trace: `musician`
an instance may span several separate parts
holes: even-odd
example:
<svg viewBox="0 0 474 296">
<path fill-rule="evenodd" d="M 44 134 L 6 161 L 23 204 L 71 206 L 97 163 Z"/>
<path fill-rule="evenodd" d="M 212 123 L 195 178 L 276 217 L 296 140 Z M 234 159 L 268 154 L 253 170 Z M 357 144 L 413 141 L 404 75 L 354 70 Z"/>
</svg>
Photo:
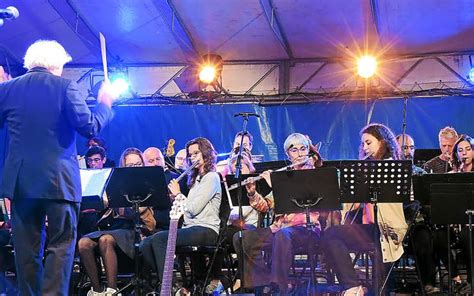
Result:
<svg viewBox="0 0 474 296">
<path fill-rule="evenodd" d="M 244 258 L 239 258 L 239 264 L 244 264 L 244 288 L 255 288 L 267 292 L 271 289 L 278 289 L 283 295 L 289 292 L 293 287 L 289 282 L 289 270 L 291 265 L 294 246 L 315 244 L 318 239 L 321 231 L 318 212 L 310 212 L 310 220 L 315 226 L 314 232 L 306 228 L 306 218 L 304 213 L 277 215 L 272 225 L 268 228 L 259 228 L 252 230 L 244 230 L 242 243 L 244 250 Z M 293 133 L 288 136 L 284 143 L 284 149 L 289 160 L 294 164 L 300 164 L 293 168 L 299 170 L 315 168 L 309 154 L 311 143 L 307 137 L 299 133 Z M 264 197 L 257 192 L 250 190 L 248 194 L 251 205 L 262 213 L 274 208 L 274 202 L 272 193 Z M 271 249 L 271 270 L 267 267 L 261 251 Z M 234 247 L 240 257 L 241 242 L 237 233 L 233 239 Z M 271 188 L 270 171 L 266 171 L 262 175 Z"/>
<path fill-rule="evenodd" d="M 97 230 L 96 224 L 97 220 L 97 211 L 94 209 L 81 209 L 79 217 L 78 227 L 78 233 L 77 238 L 80 239 L 83 235 Z M 104 148 L 100 146 L 91 146 L 85 154 L 85 158 L 87 165 L 90 169 L 103 169 L 106 161 L 106 153 Z"/>
<path fill-rule="evenodd" d="M 396 138 L 397 142 L 402 152 L 402 158 L 406 160 L 414 160 L 415 147 L 415 143 L 414 140 L 410 135 L 406 134 L 400 134 L 396 136 Z M 425 173 L 426 173 L 423 169 L 413 164 L 412 167 L 412 174 L 415 175 L 421 175 Z"/>
<path fill-rule="evenodd" d="M 454 171 L 461 173 L 474 172 L 473 159 L 474 161 L 474 139 L 467 135 L 461 135 L 453 146 L 453 163 Z M 468 273 L 467 282 L 464 282 L 459 275 L 454 278 L 455 285 L 454 287 L 454 291 L 462 294 L 466 294 L 470 293 L 472 283 L 470 283 L 471 279 L 471 264 L 470 266 L 471 259 L 469 249 L 469 231 L 468 227 L 462 227 L 462 228 L 459 234 L 459 242 L 458 246 L 462 251 L 463 254 L 466 259 Z"/>
<path fill-rule="evenodd" d="M 187 158 L 187 164 L 190 168 L 192 164 L 197 162 L 197 165 L 191 172 L 188 179 L 190 190 L 187 197 L 183 195 L 179 183 L 174 179 L 169 183 L 168 188 L 174 199 L 179 195 L 185 199 L 184 205 L 185 209 L 183 227 L 177 231 L 176 242 L 176 246 L 191 245 L 207 245 L 216 242 L 218 235 L 220 222 L 219 213 L 221 201 L 221 188 L 219 175 L 215 172 L 216 158 L 216 151 L 208 139 L 200 137 L 192 140 L 186 144 Z M 158 277 L 161 281 L 163 275 L 168 237 L 168 231 L 160 231 L 142 241 L 140 249 L 146 262 L 152 267 L 156 268 L 158 272 Z"/>
<path fill-rule="evenodd" d="M 97 137 L 93 137 L 89 139 L 86 144 L 87 148 L 89 149 L 93 147 L 100 147 L 104 149 L 105 152 L 107 150 L 107 146 L 105 141 L 103 138 Z M 115 167 L 116 165 L 114 161 L 108 158 L 105 158 L 105 163 L 104 161 L 103 167 L 106 168 Z M 91 168 L 89 164 L 89 163 L 86 162 L 87 168 Z"/>
<path fill-rule="evenodd" d="M 38 40 L 29 47 L 24 58 L 24 65 L 29 71 L 21 76 L 0 84 L 0 128 L 7 127 L 9 136 L 9 142 L 4 144 L 8 153 L 3 171 L 0 193 L 0 197 L 9 197 L 12 202 L 12 228 L 15 249 L 16 277 L 21 295 L 68 295 L 69 282 L 72 268 L 77 226 L 77 219 L 81 198 L 81 187 L 79 170 L 76 159 L 76 132 L 85 137 L 96 135 L 110 122 L 113 116 L 111 105 L 115 95 L 110 92 L 108 87 L 100 89 L 95 110 L 91 113 L 75 82 L 61 77 L 64 65 L 73 59 L 58 42 L 51 40 Z M 46 233 L 45 228 L 46 216 L 48 220 L 48 252 L 43 252 L 43 247 L 46 242 Z"/>
<path fill-rule="evenodd" d="M 156 147 L 148 147 L 148 148 L 144 150 L 143 154 L 145 161 L 145 165 L 148 166 L 159 166 L 165 168 L 165 161 L 162 153 L 161 150 Z"/>
<path fill-rule="evenodd" d="M 253 137 L 251 133 L 247 131 L 248 132 L 242 133 L 244 132 L 240 131 L 234 136 L 233 149 L 240 147 L 241 142 L 243 136 L 243 142 L 242 144 L 243 148 L 247 150 L 251 153 L 251 152 L 253 148 Z"/>
<path fill-rule="evenodd" d="M 452 157 L 453 163 L 453 171 L 458 172 L 470 172 L 474 171 L 473 161 L 474 157 L 474 139 L 467 135 L 461 135 L 456 142 L 453 147 Z"/>
<path fill-rule="evenodd" d="M 251 151 L 253 147 L 253 136 L 248 132 L 242 133 L 244 132 L 240 131 L 234 136 L 234 139 L 232 149 L 229 154 L 229 158 L 224 160 L 219 161 L 217 164 L 217 172 L 221 174 L 221 175 L 225 175 L 229 173 L 229 171 L 228 160 L 232 158 L 234 156 L 238 154 L 241 142 L 242 142 L 243 150 L 244 151 L 251 156 Z"/>
<path fill-rule="evenodd" d="M 85 235 L 78 241 L 78 247 L 81 260 L 91 281 L 92 286 L 87 295 L 111 295 L 117 291 L 117 276 L 118 258 L 125 258 L 133 259 L 135 255 L 134 248 L 134 213 L 132 208 L 107 208 L 98 222 L 98 227 L 102 229 Z M 121 154 L 120 163 L 120 167 L 140 167 L 144 166 L 144 159 L 140 150 L 136 148 L 128 148 Z M 155 229 L 155 222 L 152 209 L 147 207 L 140 207 L 140 219 L 149 233 Z M 103 289 L 100 282 L 99 272 L 96 260 L 97 252 L 102 259 L 106 273 L 107 287 Z"/>
<path fill-rule="evenodd" d="M 407 227 L 401 203 L 379 203 L 377 215 L 379 227 L 374 226 L 374 208 L 372 204 L 364 204 L 344 205 L 345 209 L 351 208 L 356 211 L 358 210 L 363 213 L 362 224 L 348 224 L 351 219 L 345 219 L 345 225 L 332 227 L 327 230 L 322 241 L 322 248 L 328 265 L 334 270 L 341 285 L 345 288 L 344 295 L 353 295 L 364 296 L 364 289 L 359 284 L 350 255 L 350 250 L 356 250 L 370 243 L 377 244 L 380 239 L 381 258 L 384 263 L 393 262 L 399 259 L 403 253 L 402 243 Z M 361 144 L 359 150 L 359 158 L 377 160 L 390 159 L 397 160 L 401 158 L 401 153 L 392 131 L 387 127 L 381 124 L 374 123 L 366 126 L 361 130 Z M 380 275 L 382 274 L 383 266 L 372 266 L 378 269 Z M 379 238 L 374 242 L 375 237 Z"/>
<path fill-rule="evenodd" d="M 175 165 L 174 167 L 178 170 L 183 171 L 187 168 L 185 167 L 186 155 L 186 149 L 182 149 L 180 150 L 179 150 L 175 157 Z"/>
<path fill-rule="evenodd" d="M 168 169 L 169 168 L 165 165 L 165 161 L 162 152 L 158 148 L 154 147 L 150 147 L 145 150 L 143 154 L 146 166 L 161 166 L 164 170 L 166 184 L 168 184 L 172 179 L 176 179 L 179 175 Z M 171 203 L 170 207 L 166 209 L 154 207 L 153 209 L 154 215 L 156 222 L 156 230 L 164 230 L 169 229 L 169 224 L 170 220 L 169 217 L 169 213 L 171 209 Z M 180 180 L 180 186 L 183 190 L 183 194 L 187 194 L 189 190 L 186 183 L 186 179 Z"/>
<path fill-rule="evenodd" d="M 99 146 L 91 146 L 88 150 L 85 155 L 86 161 L 88 168 L 93 169 L 100 169 L 104 168 L 105 163 L 107 159 L 105 149 Z"/>
<path fill-rule="evenodd" d="M 221 234 L 223 244 L 232 244 L 233 237 L 235 233 L 243 229 L 254 229 L 257 227 L 259 219 L 259 212 L 251 206 L 242 206 L 243 217 L 243 221 L 239 220 L 239 209 L 238 205 L 234 205 L 231 210 L 228 222 L 223 234 Z M 222 274 L 221 270 L 225 255 L 219 252 L 216 257 L 210 273 L 211 280 L 209 284 L 206 288 L 206 293 L 211 294 L 216 291 L 221 292 L 223 286 L 220 280 Z M 245 151 L 242 155 L 241 166 L 242 164 L 241 174 L 247 174 L 255 172 L 255 169 L 251 159 L 251 155 Z M 235 155 L 228 159 L 227 164 L 226 174 L 235 174 L 236 169 L 237 155 Z M 256 185 L 254 182 L 245 185 L 247 192 L 255 193 L 256 189 Z M 225 180 L 225 175 L 222 176 Z M 235 189 L 236 192 L 239 189 Z"/>
<path fill-rule="evenodd" d="M 439 146 L 441 150 L 441 154 L 432 159 L 428 161 L 424 164 L 424 169 L 429 173 L 444 173 L 448 172 L 452 170 L 451 157 L 452 157 L 453 147 L 458 138 L 458 134 L 454 128 L 447 126 L 440 130 L 438 137 L 439 141 Z"/>
</svg>

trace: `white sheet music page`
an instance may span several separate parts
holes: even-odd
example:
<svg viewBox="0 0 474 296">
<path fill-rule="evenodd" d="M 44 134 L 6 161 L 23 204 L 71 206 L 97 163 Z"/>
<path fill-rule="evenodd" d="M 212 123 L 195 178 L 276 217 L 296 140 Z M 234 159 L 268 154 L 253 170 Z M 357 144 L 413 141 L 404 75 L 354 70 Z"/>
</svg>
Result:
<svg viewBox="0 0 474 296">
<path fill-rule="evenodd" d="M 102 197 L 105 187 L 112 171 L 112 168 L 107 168 L 103 169 L 82 169 L 80 170 L 82 190 L 82 197 L 89 196 L 95 196 Z"/>
</svg>

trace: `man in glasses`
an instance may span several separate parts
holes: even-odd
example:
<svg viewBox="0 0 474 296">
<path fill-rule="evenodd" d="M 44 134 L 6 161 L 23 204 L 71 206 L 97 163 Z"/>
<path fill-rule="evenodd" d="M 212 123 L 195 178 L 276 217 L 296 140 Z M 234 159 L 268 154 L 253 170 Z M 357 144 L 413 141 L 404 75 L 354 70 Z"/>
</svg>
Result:
<svg viewBox="0 0 474 296">
<path fill-rule="evenodd" d="M 91 169 L 103 169 L 107 159 L 105 149 L 99 146 L 93 146 L 87 150 L 85 157 L 86 159 L 87 167 Z"/>
</svg>

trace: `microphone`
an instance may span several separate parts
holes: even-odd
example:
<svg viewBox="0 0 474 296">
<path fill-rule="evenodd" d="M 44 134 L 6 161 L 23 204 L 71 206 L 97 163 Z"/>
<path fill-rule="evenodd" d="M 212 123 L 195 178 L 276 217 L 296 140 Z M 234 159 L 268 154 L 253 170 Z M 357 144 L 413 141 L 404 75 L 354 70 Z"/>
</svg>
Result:
<svg viewBox="0 0 474 296">
<path fill-rule="evenodd" d="M 259 118 L 260 116 L 258 114 L 249 112 L 242 112 L 234 114 L 234 117 L 242 116 L 245 117 L 254 116 Z"/>
<path fill-rule="evenodd" d="M 19 12 L 17 8 L 13 6 L 10 6 L 5 9 L 0 9 L 0 19 L 15 19 L 19 17 Z"/>
</svg>

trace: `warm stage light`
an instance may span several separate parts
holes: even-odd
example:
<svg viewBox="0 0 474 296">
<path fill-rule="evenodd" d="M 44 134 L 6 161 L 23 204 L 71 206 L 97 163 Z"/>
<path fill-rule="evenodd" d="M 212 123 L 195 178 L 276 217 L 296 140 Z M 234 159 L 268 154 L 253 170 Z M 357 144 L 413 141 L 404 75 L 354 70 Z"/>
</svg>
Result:
<svg viewBox="0 0 474 296">
<path fill-rule="evenodd" d="M 375 74 L 377 67 L 377 62 L 375 58 L 371 56 L 362 56 L 358 61 L 358 73 L 361 77 L 365 78 L 369 78 Z"/>
<path fill-rule="evenodd" d="M 199 78 L 201 82 L 208 84 L 212 83 L 216 78 L 216 70 L 215 66 L 210 65 L 206 65 L 200 70 L 199 74 Z"/>
<path fill-rule="evenodd" d="M 198 77 L 201 82 L 205 84 L 212 84 L 217 81 L 218 81 L 221 75 L 223 67 L 223 61 L 221 55 L 211 54 L 202 55 L 201 62 L 198 66 L 199 72 Z"/>
</svg>

